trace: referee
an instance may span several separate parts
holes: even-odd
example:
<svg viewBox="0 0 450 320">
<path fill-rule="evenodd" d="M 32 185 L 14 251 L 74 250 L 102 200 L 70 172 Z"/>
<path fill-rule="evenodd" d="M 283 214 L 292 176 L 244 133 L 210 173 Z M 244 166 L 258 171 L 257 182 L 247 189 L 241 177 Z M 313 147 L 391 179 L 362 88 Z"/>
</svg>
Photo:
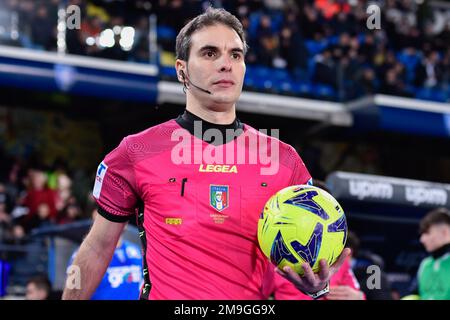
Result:
<svg viewBox="0 0 450 320">
<path fill-rule="evenodd" d="M 98 168 L 93 194 L 97 202 L 99 215 L 72 263 L 81 276 L 79 286 L 66 285 L 62 299 L 89 299 L 101 280 L 110 260 L 125 224 L 133 215 L 138 217 L 144 256 L 144 282 L 141 292 L 141 299 L 239 299 L 246 300 L 267 299 L 270 292 L 265 287 L 275 276 L 274 267 L 259 249 L 257 237 L 257 225 L 260 213 L 269 197 L 286 186 L 311 183 L 311 176 L 295 149 L 273 137 L 266 135 L 239 121 L 236 117 L 236 102 L 241 94 L 246 66 L 244 60 L 247 48 L 242 25 L 235 16 L 222 9 L 209 9 L 187 24 L 176 38 L 176 66 L 177 74 L 186 94 L 186 110 L 177 118 L 124 138 L 117 148 L 107 155 Z M 346 249 L 336 263 L 330 268 L 323 259 L 320 274 L 314 274 L 308 264 L 304 266 L 305 276 L 301 278 L 291 270 L 277 271 L 298 289 L 316 298 L 327 293 L 329 279 L 337 270 L 349 254 Z"/>
</svg>

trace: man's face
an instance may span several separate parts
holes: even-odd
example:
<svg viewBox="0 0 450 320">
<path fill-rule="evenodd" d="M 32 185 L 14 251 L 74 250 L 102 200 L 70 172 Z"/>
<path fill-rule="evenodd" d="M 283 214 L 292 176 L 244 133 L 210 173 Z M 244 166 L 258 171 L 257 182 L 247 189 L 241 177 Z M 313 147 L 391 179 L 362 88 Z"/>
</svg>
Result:
<svg viewBox="0 0 450 320">
<path fill-rule="evenodd" d="M 437 224 L 435 225 L 431 225 L 428 230 L 421 235 L 420 241 L 424 246 L 427 252 L 431 252 L 439 248 L 448 243 L 450 235 L 450 227 L 445 224 Z"/>
<path fill-rule="evenodd" d="M 45 290 L 39 288 L 32 282 L 28 284 L 26 288 L 26 300 L 44 300 L 47 298 L 47 294 Z"/>
<path fill-rule="evenodd" d="M 191 46 L 188 62 L 177 63 L 177 67 L 182 66 L 185 74 L 193 84 L 211 92 L 212 96 L 203 92 L 188 84 L 190 94 L 194 95 L 198 100 L 203 101 L 210 98 L 214 105 L 222 105 L 229 106 L 235 104 L 241 94 L 246 67 L 245 66 L 243 50 L 243 43 L 236 32 L 231 28 L 221 24 L 211 26 L 202 28 L 194 33 L 191 37 Z"/>
</svg>

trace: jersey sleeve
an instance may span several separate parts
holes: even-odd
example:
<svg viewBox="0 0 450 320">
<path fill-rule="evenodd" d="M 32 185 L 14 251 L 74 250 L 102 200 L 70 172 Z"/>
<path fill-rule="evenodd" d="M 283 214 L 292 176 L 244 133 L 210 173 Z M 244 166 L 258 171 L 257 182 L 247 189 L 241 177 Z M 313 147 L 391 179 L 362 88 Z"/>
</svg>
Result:
<svg viewBox="0 0 450 320">
<path fill-rule="evenodd" d="M 93 195 L 98 206 L 98 212 L 107 219 L 114 222 L 127 222 L 131 216 L 135 214 L 135 210 L 138 200 L 134 167 L 127 154 L 127 138 L 124 138 L 118 147 L 108 154 L 98 167 L 93 191 Z"/>
<path fill-rule="evenodd" d="M 292 159 L 291 162 L 292 162 L 291 166 L 293 169 L 290 184 L 291 185 L 307 184 L 312 185 L 312 179 L 310 174 L 303 161 L 299 155 L 296 151 L 291 145 L 288 150 L 291 154 L 290 158 Z"/>
</svg>

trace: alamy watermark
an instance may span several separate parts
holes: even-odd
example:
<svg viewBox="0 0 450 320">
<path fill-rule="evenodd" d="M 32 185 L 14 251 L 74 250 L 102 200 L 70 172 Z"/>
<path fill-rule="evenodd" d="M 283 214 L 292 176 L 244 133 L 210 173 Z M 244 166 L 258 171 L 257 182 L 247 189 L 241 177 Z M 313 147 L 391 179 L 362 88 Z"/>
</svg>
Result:
<svg viewBox="0 0 450 320">
<path fill-rule="evenodd" d="M 70 265 L 72 266 L 69 266 L 66 272 L 67 276 L 66 281 L 66 288 L 70 290 L 76 289 L 79 290 L 81 289 L 81 271 L 79 266 L 75 265 Z"/>
<path fill-rule="evenodd" d="M 371 265 L 367 267 L 366 271 L 368 275 L 370 274 L 366 281 L 366 287 L 370 290 L 375 290 L 373 289 L 380 290 L 381 288 L 381 270 L 379 266 L 377 265 Z"/>
<path fill-rule="evenodd" d="M 77 30 L 81 29 L 81 10 L 79 6 L 75 5 L 71 5 L 66 8 L 66 9 L 64 13 L 65 15 L 66 28 L 70 30 L 72 30 L 77 29 Z"/>
<path fill-rule="evenodd" d="M 187 131 L 182 128 L 172 131 L 171 141 L 179 142 L 171 149 L 171 159 L 173 164 L 194 164 L 198 165 L 199 172 L 213 172 L 238 173 L 239 168 L 238 165 L 260 165 L 260 175 L 273 175 L 278 173 L 279 167 L 279 129 L 271 129 L 270 136 L 268 134 L 268 130 L 260 128 L 259 133 L 253 130 L 231 129 L 226 129 L 224 134 L 218 129 L 213 128 L 202 131 L 202 121 L 194 121 L 194 136 L 203 138 L 201 139 L 192 139 L 192 135 Z M 205 148 L 203 145 L 203 141 L 212 141 Z M 236 143 L 226 143 L 235 139 Z"/>
<path fill-rule="evenodd" d="M 375 4 L 373 4 L 368 6 L 366 12 L 369 16 L 366 21 L 366 25 L 369 30 L 375 30 L 373 29 L 380 30 L 381 28 L 381 10 L 379 6 Z"/>
</svg>

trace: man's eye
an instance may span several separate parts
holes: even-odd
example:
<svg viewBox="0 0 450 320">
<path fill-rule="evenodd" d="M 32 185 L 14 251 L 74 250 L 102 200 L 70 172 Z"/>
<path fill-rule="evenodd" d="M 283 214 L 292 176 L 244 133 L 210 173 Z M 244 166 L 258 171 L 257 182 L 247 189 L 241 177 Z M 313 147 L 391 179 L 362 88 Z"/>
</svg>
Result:
<svg viewBox="0 0 450 320">
<path fill-rule="evenodd" d="M 210 50 L 211 51 L 206 51 L 205 55 L 209 57 L 214 57 L 215 56 L 215 52 Z"/>
<path fill-rule="evenodd" d="M 241 57 L 242 56 L 238 53 L 233 53 L 232 55 L 233 59 L 240 59 Z"/>
</svg>

